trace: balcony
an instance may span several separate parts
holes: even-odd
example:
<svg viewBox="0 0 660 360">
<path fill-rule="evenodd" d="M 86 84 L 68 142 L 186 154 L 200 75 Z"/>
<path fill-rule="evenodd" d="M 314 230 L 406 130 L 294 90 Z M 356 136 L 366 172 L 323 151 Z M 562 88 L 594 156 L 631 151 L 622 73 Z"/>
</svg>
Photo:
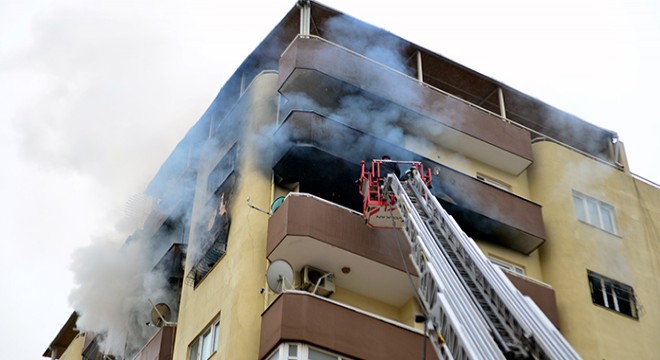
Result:
<svg viewBox="0 0 660 360">
<path fill-rule="evenodd" d="M 404 129 L 408 134 L 412 134 L 512 174 L 519 174 L 531 164 L 533 159 L 529 132 L 466 102 L 440 91 L 344 48 L 317 37 L 296 38 L 283 54 L 280 60 L 280 91 L 287 100 L 293 102 L 287 106 L 303 110 L 314 110 L 324 109 L 334 112 L 341 112 L 351 107 L 346 103 L 352 99 L 360 99 L 362 106 L 342 114 L 342 121 L 357 129 L 380 137 L 378 126 Z M 387 115 L 391 115 L 392 119 L 383 119 Z"/>
<path fill-rule="evenodd" d="M 286 259 L 296 271 L 308 264 L 332 272 L 338 285 L 352 291 L 398 307 L 414 295 L 410 287 L 396 242 L 400 242 L 409 269 L 415 271 L 407 255 L 409 251 L 408 241 L 398 230 L 375 229 L 365 225 L 362 215 L 350 210 L 310 195 L 291 193 L 269 220 L 267 243 L 267 256 L 269 260 Z M 554 291 L 549 287 L 531 279 L 507 274 L 513 284 L 525 295 L 529 296 L 557 327 L 558 315 Z M 345 275 L 341 270 L 343 266 L 351 268 L 351 272 Z"/>
<path fill-rule="evenodd" d="M 527 255 L 534 251 L 544 243 L 546 237 L 542 214 L 540 205 L 467 175 L 443 166 L 439 166 L 432 183 L 432 192 L 442 194 L 439 198 L 442 205 L 456 220 L 466 233 L 472 237 L 491 242 L 514 250 Z"/>
<path fill-rule="evenodd" d="M 306 194 L 290 194 L 269 220 L 267 243 L 267 256 L 269 260 L 286 259 L 295 270 L 299 270 L 305 265 L 310 265 L 333 273 L 338 286 L 370 298 L 395 306 L 400 307 L 414 295 L 409 282 L 397 243 L 400 243 L 409 269 L 415 276 L 414 269 L 408 258 L 409 247 L 405 236 L 398 230 L 372 228 L 366 225 L 361 214 Z M 345 267 L 351 268 L 350 273 L 346 274 L 341 270 Z"/>
<path fill-rule="evenodd" d="M 354 183 L 360 173 L 360 161 L 377 158 L 386 153 L 397 159 L 420 161 L 435 171 L 432 191 L 469 235 L 510 248 L 525 254 L 532 252 L 545 241 L 545 233 L 540 205 L 487 184 L 474 178 L 420 156 L 399 146 L 314 112 L 293 111 L 281 123 L 274 133 L 275 143 L 273 165 L 275 171 L 284 182 L 300 182 L 300 191 L 312 194 L 361 212 L 362 200 Z"/>
<path fill-rule="evenodd" d="M 259 355 L 259 359 L 263 359 L 280 343 L 286 341 L 297 341 L 307 343 L 355 358 L 388 359 L 421 359 L 423 335 L 415 330 L 317 296 L 299 292 L 285 292 L 279 296 L 262 315 Z M 429 341 L 427 341 L 427 359 L 437 359 Z"/>
<path fill-rule="evenodd" d="M 163 326 L 158 331 L 149 341 L 133 358 L 133 360 L 171 360 L 173 357 L 173 351 L 176 327 L 168 326 Z"/>
</svg>

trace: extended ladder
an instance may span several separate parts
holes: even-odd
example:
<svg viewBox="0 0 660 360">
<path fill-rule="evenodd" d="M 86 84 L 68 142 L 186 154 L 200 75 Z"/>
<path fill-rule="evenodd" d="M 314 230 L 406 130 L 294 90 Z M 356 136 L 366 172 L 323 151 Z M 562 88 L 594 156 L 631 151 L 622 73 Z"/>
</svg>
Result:
<svg viewBox="0 0 660 360">
<path fill-rule="evenodd" d="M 523 296 L 511 283 L 502 272 L 491 264 L 471 238 L 467 236 L 431 193 L 419 174 L 415 173 L 410 179 L 402 183 L 392 173 L 386 177 L 383 186 L 383 198 L 398 209 L 403 220 L 402 228 L 411 246 L 411 258 L 419 276 L 418 295 L 426 312 L 430 332 L 436 335 L 430 337 L 440 359 L 580 359 L 578 355 L 532 300 Z"/>
</svg>

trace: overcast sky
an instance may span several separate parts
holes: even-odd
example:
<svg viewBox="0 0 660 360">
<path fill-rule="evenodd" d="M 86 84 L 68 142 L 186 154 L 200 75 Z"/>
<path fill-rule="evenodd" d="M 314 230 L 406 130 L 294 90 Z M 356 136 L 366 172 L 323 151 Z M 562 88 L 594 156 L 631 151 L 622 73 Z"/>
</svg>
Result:
<svg viewBox="0 0 660 360">
<path fill-rule="evenodd" d="M 205 110 L 232 72 L 296 2 L 292 0 L 220 1 L 154 1 L 0 0 L 0 165 L 0 225 L 4 258 L 0 265 L 3 283 L 0 305 L 4 312 L 0 335 L 4 359 L 39 359 L 72 311 L 67 298 L 74 285 L 70 268 L 72 252 L 98 238 L 124 239 L 114 226 L 124 214 L 126 201 L 140 193 L 179 140 Z M 626 147 L 632 172 L 660 183 L 660 124 L 657 108 L 660 79 L 660 2 L 631 0 L 474 1 L 414 0 L 404 2 L 327 0 L 322 3 L 387 30 L 595 124 L 617 132 Z"/>
</svg>

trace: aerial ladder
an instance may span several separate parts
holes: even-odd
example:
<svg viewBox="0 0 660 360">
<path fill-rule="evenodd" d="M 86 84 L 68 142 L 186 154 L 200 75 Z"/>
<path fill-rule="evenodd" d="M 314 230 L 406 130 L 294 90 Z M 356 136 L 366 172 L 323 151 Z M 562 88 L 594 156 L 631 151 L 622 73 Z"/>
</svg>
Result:
<svg viewBox="0 0 660 360">
<path fill-rule="evenodd" d="M 429 168 L 425 171 L 422 163 L 385 160 L 373 160 L 369 169 L 363 160 L 359 185 L 363 200 L 365 218 L 372 227 L 401 228 L 410 245 L 410 257 L 419 277 L 419 284 L 416 288 L 417 297 L 426 314 L 428 334 L 439 359 L 581 359 L 576 352 L 531 299 L 522 295 L 505 276 L 502 271 L 491 264 L 472 239 L 466 235 L 455 221 L 443 208 L 429 189 L 432 174 Z M 393 174 L 381 173 L 381 165 L 387 162 L 410 165 L 410 169 L 399 179 Z"/>
</svg>

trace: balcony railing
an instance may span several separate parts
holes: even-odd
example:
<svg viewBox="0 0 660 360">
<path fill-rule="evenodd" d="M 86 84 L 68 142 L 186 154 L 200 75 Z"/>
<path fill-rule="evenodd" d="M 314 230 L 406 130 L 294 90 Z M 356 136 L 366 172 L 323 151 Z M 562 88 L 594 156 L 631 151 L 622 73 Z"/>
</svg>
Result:
<svg viewBox="0 0 660 360">
<path fill-rule="evenodd" d="M 518 290 L 523 294 L 531 298 L 535 303 L 555 326 L 555 327 L 559 328 L 559 317 L 555 293 L 552 287 L 531 277 L 525 276 L 504 270 L 503 271 L 504 273 Z"/>
<path fill-rule="evenodd" d="M 267 243 L 267 256 L 269 260 L 284 259 L 290 263 L 295 270 L 301 270 L 303 266 L 308 265 L 333 273 L 337 286 L 399 308 L 414 295 L 403 261 L 407 262 L 408 269 L 413 269 L 408 256 L 409 247 L 400 230 L 394 229 L 374 229 L 365 224 L 362 214 L 307 194 L 291 193 L 269 220 Z M 349 268 L 351 273 L 343 273 L 342 268 Z M 416 277 L 416 273 L 412 270 L 411 276 Z"/>
<path fill-rule="evenodd" d="M 296 38 L 283 54 L 280 61 L 280 92 L 292 101 L 303 94 L 307 98 L 303 102 L 307 107 L 311 103 L 320 108 L 336 110 L 338 106 L 344 106 L 347 98 L 358 93 L 362 99 L 368 99 L 376 108 L 389 107 L 397 114 L 396 119 L 382 126 L 395 126 L 405 129 L 407 133 L 425 138 L 440 145 L 513 174 L 519 174 L 532 163 L 530 133 L 481 108 L 433 88 L 414 79 L 337 45 L 316 37 Z M 359 119 L 348 119 L 350 125 L 364 131 L 372 131 L 382 119 L 376 117 L 362 123 Z M 361 108 L 360 117 L 366 116 Z M 307 108 L 300 110 L 318 110 Z"/>
<path fill-rule="evenodd" d="M 259 353 L 259 359 L 263 359 L 280 343 L 286 341 L 303 342 L 354 358 L 371 359 L 422 359 L 423 333 L 412 328 L 337 302 L 307 293 L 295 291 L 289 291 L 280 295 L 262 315 L 261 334 Z M 428 340 L 426 346 L 427 359 L 437 359 L 431 344 Z"/>
<path fill-rule="evenodd" d="M 170 326 L 162 326 L 149 341 L 133 358 L 133 360 L 171 360 L 173 357 L 173 351 L 176 327 Z"/>
</svg>

